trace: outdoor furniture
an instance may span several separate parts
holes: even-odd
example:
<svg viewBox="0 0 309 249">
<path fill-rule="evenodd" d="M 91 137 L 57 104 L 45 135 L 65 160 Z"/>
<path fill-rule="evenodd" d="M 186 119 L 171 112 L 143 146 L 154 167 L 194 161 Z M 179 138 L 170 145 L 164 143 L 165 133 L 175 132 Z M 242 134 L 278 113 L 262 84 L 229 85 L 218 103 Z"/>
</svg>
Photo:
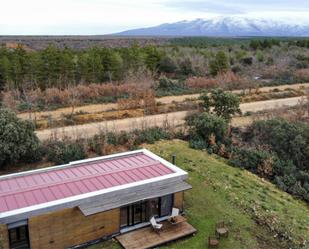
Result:
<svg viewBox="0 0 309 249">
<path fill-rule="evenodd" d="M 209 236 L 208 239 L 208 247 L 211 248 L 218 248 L 219 244 L 219 240 L 214 236 Z"/>
<path fill-rule="evenodd" d="M 173 225 L 176 225 L 181 223 L 187 221 L 187 219 L 181 215 L 180 215 L 173 217 L 169 218 L 169 222 Z"/>
<path fill-rule="evenodd" d="M 176 221 L 177 215 L 178 217 L 180 212 L 179 209 L 175 208 L 173 208 L 172 211 L 172 213 L 168 220 L 172 223 L 175 223 Z"/>
<path fill-rule="evenodd" d="M 218 222 L 216 225 L 216 234 L 217 238 L 220 238 L 221 236 L 226 237 L 228 237 L 229 230 L 228 229 L 225 225 L 224 221 L 220 221 L 222 222 Z"/>
<path fill-rule="evenodd" d="M 180 211 L 178 208 L 172 208 L 172 212 L 171 217 L 175 217 L 179 215 Z"/>
<path fill-rule="evenodd" d="M 180 210 L 177 208 L 173 208 L 172 211 L 172 213 L 168 220 L 171 224 L 176 225 L 174 224 L 178 224 L 182 222 L 186 221 L 186 218 L 181 215 L 180 214 Z"/>
<path fill-rule="evenodd" d="M 157 223 L 154 217 L 153 216 L 150 220 L 150 222 L 154 231 L 158 233 L 162 230 L 163 226 L 162 224 Z"/>
</svg>

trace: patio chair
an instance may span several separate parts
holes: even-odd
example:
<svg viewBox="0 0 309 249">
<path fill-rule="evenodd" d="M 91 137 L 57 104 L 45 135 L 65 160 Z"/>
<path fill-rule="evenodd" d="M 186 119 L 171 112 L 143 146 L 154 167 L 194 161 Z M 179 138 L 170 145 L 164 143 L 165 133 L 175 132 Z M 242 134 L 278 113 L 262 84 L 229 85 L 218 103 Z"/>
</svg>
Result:
<svg viewBox="0 0 309 249">
<path fill-rule="evenodd" d="M 176 221 L 176 217 L 179 216 L 180 210 L 177 208 L 173 208 L 172 211 L 172 213 L 168 220 L 172 223 L 174 223 Z"/>
<path fill-rule="evenodd" d="M 208 239 L 208 247 L 211 248 L 218 248 L 219 244 L 219 240 L 214 236 L 209 236 Z"/>
<path fill-rule="evenodd" d="M 222 222 L 218 222 L 216 225 L 216 232 L 215 230 L 217 238 L 220 238 L 221 236 L 226 237 L 228 237 L 229 231 L 227 227 L 225 225 L 224 221 L 220 221 Z"/>
<path fill-rule="evenodd" d="M 180 210 L 177 208 L 172 208 L 172 212 L 171 216 L 172 218 L 178 216 L 180 214 Z"/>
<path fill-rule="evenodd" d="M 158 233 L 161 231 L 162 231 L 163 225 L 156 222 L 155 218 L 153 216 L 150 220 L 150 222 L 154 231 Z"/>
</svg>

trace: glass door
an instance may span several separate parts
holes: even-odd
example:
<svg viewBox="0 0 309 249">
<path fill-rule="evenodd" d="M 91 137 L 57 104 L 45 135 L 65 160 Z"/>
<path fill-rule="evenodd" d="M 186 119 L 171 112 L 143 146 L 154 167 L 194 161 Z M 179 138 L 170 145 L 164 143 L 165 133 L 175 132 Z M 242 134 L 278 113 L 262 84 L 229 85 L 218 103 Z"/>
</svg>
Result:
<svg viewBox="0 0 309 249">
<path fill-rule="evenodd" d="M 25 226 L 21 226 L 9 229 L 9 239 L 10 249 L 29 249 L 29 240 L 28 225 L 23 225 Z"/>
<path fill-rule="evenodd" d="M 144 222 L 148 221 L 148 217 L 147 212 L 148 208 L 147 207 L 147 202 L 143 201 L 144 202 L 140 202 L 130 205 L 126 206 L 121 208 L 120 215 L 120 222 L 121 228 L 129 226 L 131 226 Z"/>
<path fill-rule="evenodd" d="M 160 216 L 162 216 L 160 217 L 167 216 L 171 215 L 171 213 L 173 205 L 173 195 L 166 195 L 168 196 L 164 196 L 160 198 Z"/>
<path fill-rule="evenodd" d="M 142 207 L 142 203 L 137 203 L 132 206 L 133 211 L 132 214 L 133 215 L 132 218 L 132 225 L 135 225 L 141 223 L 143 221 L 142 218 L 143 214 L 142 216 L 143 211 Z"/>
<path fill-rule="evenodd" d="M 153 216 L 157 218 L 157 217 L 161 217 L 170 215 L 173 205 L 173 195 L 162 196 L 164 197 L 155 198 L 135 203 L 127 206 L 121 207 L 120 214 L 120 227 L 122 228 L 139 224 L 144 222 L 148 222 Z"/>
</svg>

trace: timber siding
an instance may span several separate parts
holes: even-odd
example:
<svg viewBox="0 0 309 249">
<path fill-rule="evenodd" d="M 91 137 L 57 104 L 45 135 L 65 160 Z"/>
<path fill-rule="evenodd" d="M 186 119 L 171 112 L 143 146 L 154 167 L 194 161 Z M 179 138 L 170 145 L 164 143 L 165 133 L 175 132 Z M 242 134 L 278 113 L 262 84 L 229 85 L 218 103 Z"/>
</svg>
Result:
<svg viewBox="0 0 309 249">
<path fill-rule="evenodd" d="M 1 248 L 5 249 L 9 249 L 9 242 L 8 233 L 8 229 L 6 224 L 0 224 L 0 238 L 2 247 L 0 247 Z"/>
<path fill-rule="evenodd" d="M 174 207 L 175 207 L 181 210 L 182 212 L 183 210 L 183 206 L 184 192 L 182 191 L 183 192 L 178 192 L 174 194 Z"/>
<path fill-rule="evenodd" d="M 62 249 L 113 236 L 120 232 L 120 208 L 137 202 L 174 194 L 173 205 L 183 211 L 183 192 L 193 187 L 184 181 L 188 178 L 188 173 L 145 149 L 136 151 L 123 153 L 78 161 L 46 169 L 42 169 L 8 175 L 0 177 L 0 237 L 3 249 L 9 249 L 9 236 L 8 227 L 15 228 L 12 233 L 16 232 L 18 243 L 24 243 L 23 238 L 28 236 L 23 228 L 23 236 L 18 236 L 21 232 L 20 227 L 28 224 L 30 249 Z"/>
<path fill-rule="evenodd" d="M 80 244 L 114 234 L 119 232 L 120 212 L 119 208 L 85 217 L 77 207 L 63 210 L 31 218 L 28 220 L 31 249 L 61 249 Z"/>
</svg>

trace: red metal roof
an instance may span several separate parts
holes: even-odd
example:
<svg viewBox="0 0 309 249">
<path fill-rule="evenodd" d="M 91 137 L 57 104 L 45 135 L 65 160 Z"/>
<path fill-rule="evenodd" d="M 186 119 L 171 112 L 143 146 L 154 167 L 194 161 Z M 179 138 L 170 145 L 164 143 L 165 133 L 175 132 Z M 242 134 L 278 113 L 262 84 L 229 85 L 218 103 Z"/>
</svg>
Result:
<svg viewBox="0 0 309 249">
<path fill-rule="evenodd" d="M 125 184 L 153 178 L 173 173 L 174 171 L 157 160 L 141 152 L 138 153 L 92 161 L 81 163 L 74 166 L 56 168 L 52 170 L 41 171 L 28 174 L 0 179 L 0 212 L 10 211 L 31 206 L 78 195 L 122 185 Z"/>
</svg>

